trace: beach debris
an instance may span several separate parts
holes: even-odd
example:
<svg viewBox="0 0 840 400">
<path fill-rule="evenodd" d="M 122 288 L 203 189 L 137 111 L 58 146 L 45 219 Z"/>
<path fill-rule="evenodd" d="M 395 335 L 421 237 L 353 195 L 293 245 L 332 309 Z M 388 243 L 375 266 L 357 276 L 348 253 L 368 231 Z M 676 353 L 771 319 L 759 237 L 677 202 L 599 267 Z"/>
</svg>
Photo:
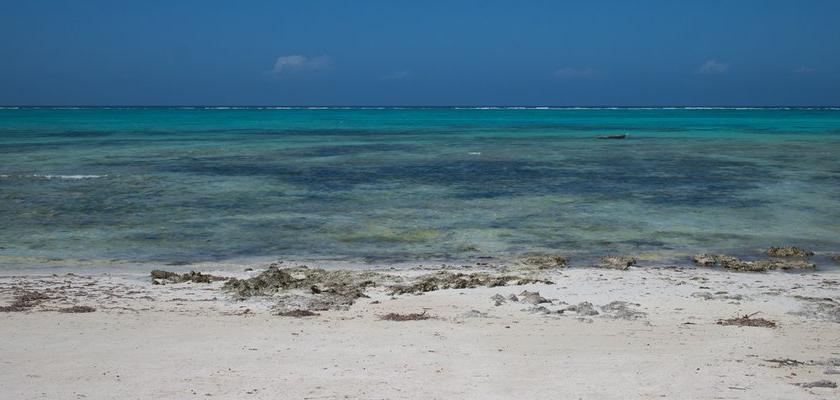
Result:
<svg viewBox="0 0 840 400">
<path fill-rule="evenodd" d="M 462 318 L 490 318 L 492 317 L 488 314 L 474 309 L 472 309 L 459 315 Z"/>
<path fill-rule="evenodd" d="M 508 301 L 507 300 L 504 296 L 498 293 L 491 297 L 491 298 L 494 302 L 495 307 L 496 306 L 500 306 Z"/>
<path fill-rule="evenodd" d="M 804 388 L 836 388 L 839 386 L 835 382 L 827 380 L 819 380 L 811 382 L 794 383 L 794 385 Z"/>
<path fill-rule="evenodd" d="M 692 257 L 692 260 L 695 264 L 706 267 L 710 267 L 719 266 L 726 269 L 747 272 L 761 272 L 771 270 L 815 269 L 816 265 L 807 261 L 795 259 L 791 260 L 768 260 L 746 261 L 736 257 L 725 255 L 703 254 L 699 254 Z"/>
<path fill-rule="evenodd" d="M 568 311 L 575 312 L 579 316 L 590 316 L 599 315 L 599 312 L 595 308 L 592 303 L 588 302 L 581 302 L 576 305 L 572 305 L 562 310 L 564 312 Z"/>
<path fill-rule="evenodd" d="M 639 307 L 640 304 L 621 301 L 614 301 L 600 307 L 605 317 L 616 319 L 633 320 L 645 317 L 648 314 L 634 309 L 633 307 Z"/>
<path fill-rule="evenodd" d="M 806 364 L 805 363 L 794 359 L 784 358 L 786 359 L 767 359 L 763 361 L 774 363 L 778 363 L 776 367 L 792 367 L 802 365 Z"/>
<path fill-rule="evenodd" d="M 20 312 L 27 311 L 43 301 L 49 299 L 50 297 L 43 293 L 35 291 L 20 291 L 14 298 L 13 302 L 7 306 L 0 306 L 0 312 Z"/>
<path fill-rule="evenodd" d="M 406 321 L 426 320 L 431 318 L 431 316 L 427 315 L 425 310 L 421 313 L 410 313 L 406 314 L 394 313 L 389 313 L 379 316 L 380 320 L 394 321 L 399 321 L 397 322 Z"/>
<path fill-rule="evenodd" d="M 276 315 L 281 316 L 299 318 L 317 316 L 321 314 L 308 310 L 304 309 L 295 309 L 293 310 L 277 312 Z"/>
<path fill-rule="evenodd" d="M 800 311 L 792 312 L 791 314 L 810 318 L 830 321 L 840 323 L 840 302 L 836 301 L 831 298 L 820 298 L 800 296 L 796 296 L 794 297 L 805 303 L 803 307 Z"/>
<path fill-rule="evenodd" d="M 567 267 L 568 260 L 564 256 L 556 254 L 549 254 L 547 255 L 544 254 L 540 255 L 532 255 L 523 257 L 519 261 L 522 266 L 535 268 L 540 270 L 562 268 Z"/>
<path fill-rule="evenodd" d="M 58 312 L 65 313 L 88 313 L 96 311 L 97 310 L 93 307 L 89 306 L 84 306 L 77 305 L 69 307 L 58 309 Z"/>
<path fill-rule="evenodd" d="M 521 285 L 538 283 L 551 284 L 554 282 L 542 279 L 509 275 L 494 275 L 484 272 L 468 273 L 454 273 L 446 271 L 440 271 L 440 272 L 424 275 L 417 278 L 413 283 L 406 285 L 394 285 L 389 287 L 390 295 L 413 294 L 422 293 L 446 289 L 462 289 L 482 287 L 495 287 L 511 285 Z"/>
<path fill-rule="evenodd" d="M 221 277 L 194 271 L 182 274 L 180 274 L 173 272 L 161 270 L 153 270 L 150 274 L 152 283 L 156 285 L 172 284 L 188 282 L 199 283 L 211 283 L 217 281 L 223 281 L 231 278 Z"/>
<path fill-rule="evenodd" d="M 535 305 L 545 303 L 550 303 L 550 301 L 541 296 L 539 292 L 522 291 L 519 295 L 519 300 L 525 302 Z"/>
<path fill-rule="evenodd" d="M 834 254 L 836 255 L 831 255 L 830 258 L 833 261 L 838 264 L 840 264 L 840 254 Z"/>
<path fill-rule="evenodd" d="M 762 318 L 751 318 L 755 315 L 759 313 L 759 312 L 754 313 L 735 318 L 727 319 L 721 319 L 716 322 L 718 325 L 729 326 L 758 327 L 763 327 L 774 328 L 777 326 L 776 322 Z"/>
<path fill-rule="evenodd" d="M 597 136 L 597 139 L 623 139 L 627 138 L 628 135 L 626 134 L 617 134 L 613 135 L 601 135 Z"/>
<path fill-rule="evenodd" d="M 817 361 L 813 362 L 814 365 L 823 366 L 827 368 L 822 372 L 827 375 L 840 375 L 840 358 L 829 358 L 822 361 Z"/>
<path fill-rule="evenodd" d="M 299 293 L 292 293 L 280 294 L 270 297 L 274 303 L 273 310 L 275 313 L 284 312 L 301 309 L 317 311 L 336 310 L 347 310 L 355 301 L 358 297 L 344 295 L 333 293 L 315 294 L 311 293 Z M 364 295 L 360 297 L 368 297 Z"/>
<path fill-rule="evenodd" d="M 795 257 L 806 258 L 814 255 L 813 251 L 810 251 L 793 246 L 786 246 L 778 247 L 774 246 L 769 248 L 766 252 L 769 255 L 773 257 Z"/>
<path fill-rule="evenodd" d="M 598 263 L 594 265 L 594 267 L 607 268 L 623 270 L 627 270 L 630 266 L 634 266 L 637 262 L 636 258 L 628 256 L 604 256 L 599 259 Z"/>
<path fill-rule="evenodd" d="M 840 367 L 840 358 L 829 358 L 823 361 L 819 361 L 815 362 L 815 364 L 825 366 L 829 366 Z"/>
<path fill-rule="evenodd" d="M 705 291 L 703 292 L 695 292 L 691 294 L 691 297 L 700 298 L 707 300 L 732 300 L 739 301 L 744 299 L 744 296 L 737 294 L 728 294 L 728 292 L 723 291 L 713 292 L 715 293 Z"/>
</svg>

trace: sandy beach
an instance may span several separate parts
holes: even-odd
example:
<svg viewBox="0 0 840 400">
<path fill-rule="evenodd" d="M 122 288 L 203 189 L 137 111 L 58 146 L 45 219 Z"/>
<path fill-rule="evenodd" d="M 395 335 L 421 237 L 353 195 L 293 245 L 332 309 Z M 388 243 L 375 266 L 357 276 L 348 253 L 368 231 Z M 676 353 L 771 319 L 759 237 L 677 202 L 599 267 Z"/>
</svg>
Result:
<svg viewBox="0 0 840 400">
<path fill-rule="evenodd" d="M 148 274 L 29 274 L 0 277 L 0 304 L 23 304 L 23 310 L 0 313 L 0 392 L 8 399 L 174 399 L 193 398 L 314 399 L 579 398 L 583 399 L 652 398 L 703 399 L 832 399 L 840 396 L 840 271 L 748 273 L 697 267 L 605 269 L 601 268 L 553 268 L 524 274 L 551 283 L 507 284 L 503 286 L 431 290 L 426 292 L 395 294 L 395 287 L 405 288 L 427 275 L 464 273 L 466 277 L 486 270 L 491 277 L 523 272 L 481 265 L 350 272 L 378 276 L 351 305 L 332 306 L 306 317 L 280 316 L 292 297 L 300 304 L 314 304 L 301 300 L 325 289 L 279 291 L 271 296 L 252 296 L 244 299 L 223 287 L 224 281 L 153 284 Z M 267 265 L 211 272 L 214 276 L 244 278 L 259 276 Z M 725 325 L 723 320 L 747 316 L 759 326 Z M 42 293 L 44 297 L 21 303 L 21 294 Z M 390 312 L 415 320 L 397 321 L 384 319 Z M 93 312 L 69 312 L 73 306 L 94 308 Z"/>
</svg>

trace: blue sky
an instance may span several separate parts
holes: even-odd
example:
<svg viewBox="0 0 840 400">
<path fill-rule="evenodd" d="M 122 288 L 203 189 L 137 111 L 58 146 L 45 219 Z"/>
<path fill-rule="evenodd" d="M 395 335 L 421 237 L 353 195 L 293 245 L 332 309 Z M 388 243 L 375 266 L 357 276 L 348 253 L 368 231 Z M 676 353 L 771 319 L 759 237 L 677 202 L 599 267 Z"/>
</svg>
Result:
<svg viewBox="0 0 840 400">
<path fill-rule="evenodd" d="M 0 0 L 0 104 L 57 105 L 178 105 L 197 104 L 220 105 L 840 105 L 840 1 L 246 1 L 20 1 Z"/>
</svg>

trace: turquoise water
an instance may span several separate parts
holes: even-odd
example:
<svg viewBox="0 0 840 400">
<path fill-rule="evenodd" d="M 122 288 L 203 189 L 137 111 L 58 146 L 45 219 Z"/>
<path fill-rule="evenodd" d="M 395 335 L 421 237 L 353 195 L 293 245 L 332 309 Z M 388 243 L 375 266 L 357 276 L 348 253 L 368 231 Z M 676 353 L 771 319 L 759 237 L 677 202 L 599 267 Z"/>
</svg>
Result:
<svg viewBox="0 0 840 400">
<path fill-rule="evenodd" d="M 44 259 L 141 262 L 214 261 L 256 257 L 415 261 L 463 259 L 482 256 L 509 258 L 527 252 L 556 251 L 585 256 L 613 253 L 683 254 L 701 250 L 746 253 L 777 244 L 797 244 L 818 251 L 840 251 L 840 111 L 836 109 L 195 109 L 177 108 L 115 109 L 24 109 L 0 109 L 0 258 L 7 264 L 36 263 Z M 596 135 L 628 133 L 626 140 L 597 140 Z"/>
</svg>

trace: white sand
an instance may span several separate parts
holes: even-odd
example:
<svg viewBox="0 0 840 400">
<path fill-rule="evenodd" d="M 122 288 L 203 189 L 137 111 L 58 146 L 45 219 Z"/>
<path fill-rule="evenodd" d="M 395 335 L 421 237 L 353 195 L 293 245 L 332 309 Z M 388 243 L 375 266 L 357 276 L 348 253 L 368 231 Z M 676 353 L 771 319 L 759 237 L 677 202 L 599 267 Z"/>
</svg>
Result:
<svg viewBox="0 0 840 400">
<path fill-rule="evenodd" d="M 320 316 L 300 319 L 271 315 L 269 300 L 234 301 L 219 290 L 220 283 L 155 286 L 133 277 L 25 276 L 0 278 L 0 304 L 7 304 L 20 287 L 45 291 L 55 297 L 24 312 L 0 313 L 0 398 L 7 399 L 346 399 L 821 399 L 840 399 L 840 388 L 803 388 L 794 384 L 825 380 L 840 383 L 830 359 L 840 359 L 840 323 L 825 316 L 794 314 L 816 303 L 793 296 L 840 299 L 840 273 L 833 271 L 810 274 L 767 273 L 755 274 L 693 269 L 678 270 L 634 268 L 628 271 L 569 269 L 551 274 L 555 284 L 439 291 L 393 299 L 381 290 L 372 290 L 370 299 L 361 299 L 348 311 L 323 311 Z M 586 300 L 599 307 L 615 300 L 640 304 L 631 308 L 647 314 L 635 320 L 613 319 L 604 312 L 584 319 L 568 311 L 561 315 L 533 312 L 531 304 L 508 302 L 496 307 L 490 296 L 518 294 L 527 288 L 556 301 L 545 306 L 554 311 Z M 760 311 L 756 316 L 776 321 L 778 328 L 721 326 L 714 321 Z M 420 312 L 424 310 L 435 319 L 403 322 L 381 321 L 378 316 L 388 312 Z M 96 313 L 64 314 L 52 310 L 74 303 L 97 307 Z M 802 365 L 781 366 L 767 359 L 801 360 Z M 703 299 L 697 291 L 718 297 Z"/>
</svg>

